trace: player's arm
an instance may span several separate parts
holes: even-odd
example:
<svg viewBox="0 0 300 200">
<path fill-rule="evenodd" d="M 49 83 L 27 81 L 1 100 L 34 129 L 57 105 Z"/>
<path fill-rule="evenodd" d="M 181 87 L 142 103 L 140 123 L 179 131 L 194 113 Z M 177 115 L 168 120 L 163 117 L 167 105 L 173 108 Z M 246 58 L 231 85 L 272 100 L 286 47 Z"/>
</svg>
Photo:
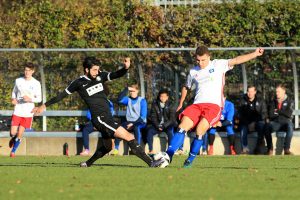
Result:
<svg viewBox="0 0 300 200">
<path fill-rule="evenodd" d="M 32 111 L 33 114 L 34 112 L 34 115 L 37 115 L 43 112 L 46 108 L 47 107 L 60 101 L 77 90 L 79 86 L 79 82 L 78 79 L 74 81 L 64 90 L 64 91 L 60 93 L 56 96 L 51 99 L 40 106 L 39 107 L 35 107 Z"/>
<path fill-rule="evenodd" d="M 114 72 L 108 73 L 107 78 L 107 80 L 110 80 L 108 81 L 119 78 L 125 75 L 127 72 L 130 66 L 130 58 L 126 57 L 124 60 L 123 65 L 124 63 L 124 67 Z"/>
<path fill-rule="evenodd" d="M 17 95 L 17 88 L 15 83 L 12 93 L 11 103 L 14 105 L 18 104 Z"/>
<path fill-rule="evenodd" d="M 188 91 L 187 87 L 185 86 L 183 86 L 181 92 L 181 96 L 178 107 L 177 106 L 176 112 L 178 112 L 182 107 L 187 95 Z"/>
<path fill-rule="evenodd" d="M 41 86 L 40 82 L 37 82 L 35 86 L 35 90 L 34 90 L 35 92 L 32 98 L 31 98 L 27 96 L 25 96 L 23 97 L 26 102 L 38 103 L 42 101 L 42 97 Z"/>
<path fill-rule="evenodd" d="M 244 63 L 257 57 L 263 55 L 264 51 L 264 49 L 262 48 L 257 48 L 254 52 L 247 54 L 243 54 L 245 55 L 238 56 L 230 60 L 229 61 L 229 66 L 230 66 L 234 67 L 232 66 L 237 65 Z"/>
</svg>

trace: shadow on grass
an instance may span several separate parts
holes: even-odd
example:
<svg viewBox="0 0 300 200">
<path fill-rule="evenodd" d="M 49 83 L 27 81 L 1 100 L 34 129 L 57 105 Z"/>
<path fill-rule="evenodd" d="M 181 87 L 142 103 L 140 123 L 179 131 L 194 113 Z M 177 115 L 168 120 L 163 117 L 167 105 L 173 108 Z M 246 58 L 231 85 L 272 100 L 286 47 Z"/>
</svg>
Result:
<svg viewBox="0 0 300 200">
<path fill-rule="evenodd" d="M 80 168 L 80 164 L 68 163 L 19 163 L 21 164 L 13 163 L 6 163 L 8 164 L 2 163 L 1 162 L 0 167 L 65 167 L 76 168 Z M 145 166 L 127 165 L 123 164 L 94 164 L 90 167 L 94 168 L 95 167 L 116 167 L 133 168 L 148 168 Z"/>
</svg>

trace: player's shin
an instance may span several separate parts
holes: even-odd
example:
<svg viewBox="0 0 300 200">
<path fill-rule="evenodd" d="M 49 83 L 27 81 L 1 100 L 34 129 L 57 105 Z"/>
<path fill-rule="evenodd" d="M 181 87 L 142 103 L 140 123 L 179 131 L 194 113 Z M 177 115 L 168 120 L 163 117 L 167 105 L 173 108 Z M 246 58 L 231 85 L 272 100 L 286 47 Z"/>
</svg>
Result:
<svg viewBox="0 0 300 200">
<path fill-rule="evenodd" d="M 20 140 L 17 136 L 14 140 L 14 142 L 13 147 L 11 152 L 14 153 L 15 153 L 21 142 L 21 138 Z"/>
<path fill-rule="evenodd" d="M 100 158 L 101 158 L 105 155 L 111 151 L 111 147 L 110 149 L 105 147 L 106 146 L 101 146 L 101 147 L 96 150 L 96 151 L 90 159 L 86 161 L 86 163 L 88 167 L 92 165 L 94 162 Z"/>
<path fill-rule="evenodd" d="M 170 145 L 169 145 L 166 153 L 169 155 L 170 159 L 171 161 L 174 154 L 184 142 L 184 138 L 186 133 L 186 131 L 182 129 L 178 129 L 175 133 L 170 143 Z"/>
<path fill-rule="evenodd" d="M 196 154 L 197 156 L 203 143 L 202 136 L 197 135 L 195 139 L 193 141 L 191 145 L 190 150 L 189 156 L 187 160 L 191 163 L 192 163 L 196 156 Z"/>
<path fill-rule="evenodd" d="M 152 162 L 152 159 L 144 152 L 143 148 L 139 145 L 135 139 L 128 141 L 128 144 L 133 154 L 134 154 L 148 164 L 148 166 L 151 166 Z"/>
</svg>

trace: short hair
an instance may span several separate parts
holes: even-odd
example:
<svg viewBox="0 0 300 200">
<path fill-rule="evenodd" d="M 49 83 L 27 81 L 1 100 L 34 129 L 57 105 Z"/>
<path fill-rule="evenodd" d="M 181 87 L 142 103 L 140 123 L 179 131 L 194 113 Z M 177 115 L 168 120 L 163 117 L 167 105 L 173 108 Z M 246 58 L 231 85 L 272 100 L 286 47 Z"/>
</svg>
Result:
<svg viewBox="0 0 300 200">
<path fill-rule="evenodd" d="M 210 51 L 209 53 L 208 47 L 204 46 L 199 46 L 198 48 L 197 46 L 196 52 L 196 56 L 202 56 L 206 54 L 210 56 Z"/>
<path fill-rule="evenodd" d="M 134 84 L 130 85 L 130 87 L 135 88 L 137 90 L 139 90 L 139 85 L 137 84 Z"/>
<path fill-rule="evenodd" d="M 101 65 L 101 61 L 100 60 L 95 58 L 96 57 L 86 57 L 83 62 L 83 65 L 84 73 L 86 68 L 90 69 L 94 66 L 97 65 L 95 66 L 99 66 Z"/>
<path fill-rule="evenodd" d="M 247 88 L 247 92 L 248 90 L 248 89 L 253 88 L 254 88 L 256 92 L 257 90 L 255 85 L 248 85 Z"/>
<path fill-rule="evenodd" d="M 282 88 L 285 92 L 286 90 L 286 85 L 282 83 L 279 84 L 275 87 L 278 88 Z"/>
<path fill-rule="evenodd" d="M 31 70 L 35 70 L 36 66 L 32 63 L 31 62 L 27 62 L 26 64 L 25 62 L 24 68 L 30 68 Z"/>
<path fill-rule="evenodd" d="M 162 90 L 161 88 L 158 94 L 158 98 L 161 94 L 167 94 L 169 97 L 169 93 L 168 90 L 163 88 Z"/>
</svg>

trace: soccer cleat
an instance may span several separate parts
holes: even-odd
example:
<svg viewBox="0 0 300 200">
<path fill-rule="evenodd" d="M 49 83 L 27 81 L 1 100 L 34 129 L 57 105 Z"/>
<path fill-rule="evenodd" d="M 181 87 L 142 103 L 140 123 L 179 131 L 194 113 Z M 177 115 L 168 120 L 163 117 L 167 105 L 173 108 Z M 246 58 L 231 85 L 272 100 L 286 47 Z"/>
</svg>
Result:
<svg viewBox="0 0 300 200">
<path fill-rule="evenodd" d="M 80 167 L 85 168 L 89 167 L 86 162 L 81 162 L 80 165 Z"/>
<path fill-rule="evenodd" d="M 153 160 L 150 166 L 152 168 L 156 168 L 160 167 L 160 165 L 164 162 L 165 162 L 164 158 L 163 157 L 158 160 Z"/>
<path fill-rule="evenodd" d="M 89 155 L 89 151 L 90 150 L 86 149 L 79 154 L 82 156 L 88 156 Z"/>
<path fill-rule="evenodd" d="M 14 145 L 14 141 L 15 143 L 16 136 L 14 136 L 10 139 L 9 144 L 9 148 L 12 148 Z"/>
<path fill-rule="evenodd" d="M 205 150 L 203 150 L 201 154 L 201 155 L 205 155 L 203 156 L 207 155 L 207 151 Z"/>
<path fill-rule="evenodd" d="M 11 152 L 10 155 L 11 158 L 14 158 L 15 157 L 15 153 L 13 152 Z"/>
<path fill-rule="evenodd" d="M 185 160 L 183 167 L 184 168 L 191 168 L 192 167 L 192 163 L 188 160 Z"/>
<path fill-rule="evenodd" d="M 119 152 L 118 149 L 114 149 L 112 153 L 110 154 L 114 156 L 118 155 Z"/>
<path fill-rule="evenodd" d="M 270 156 L 274 155 L 273 154 L 273 149 L 268 149 L 267 153 L 266 154 Z"/>
</svg>

